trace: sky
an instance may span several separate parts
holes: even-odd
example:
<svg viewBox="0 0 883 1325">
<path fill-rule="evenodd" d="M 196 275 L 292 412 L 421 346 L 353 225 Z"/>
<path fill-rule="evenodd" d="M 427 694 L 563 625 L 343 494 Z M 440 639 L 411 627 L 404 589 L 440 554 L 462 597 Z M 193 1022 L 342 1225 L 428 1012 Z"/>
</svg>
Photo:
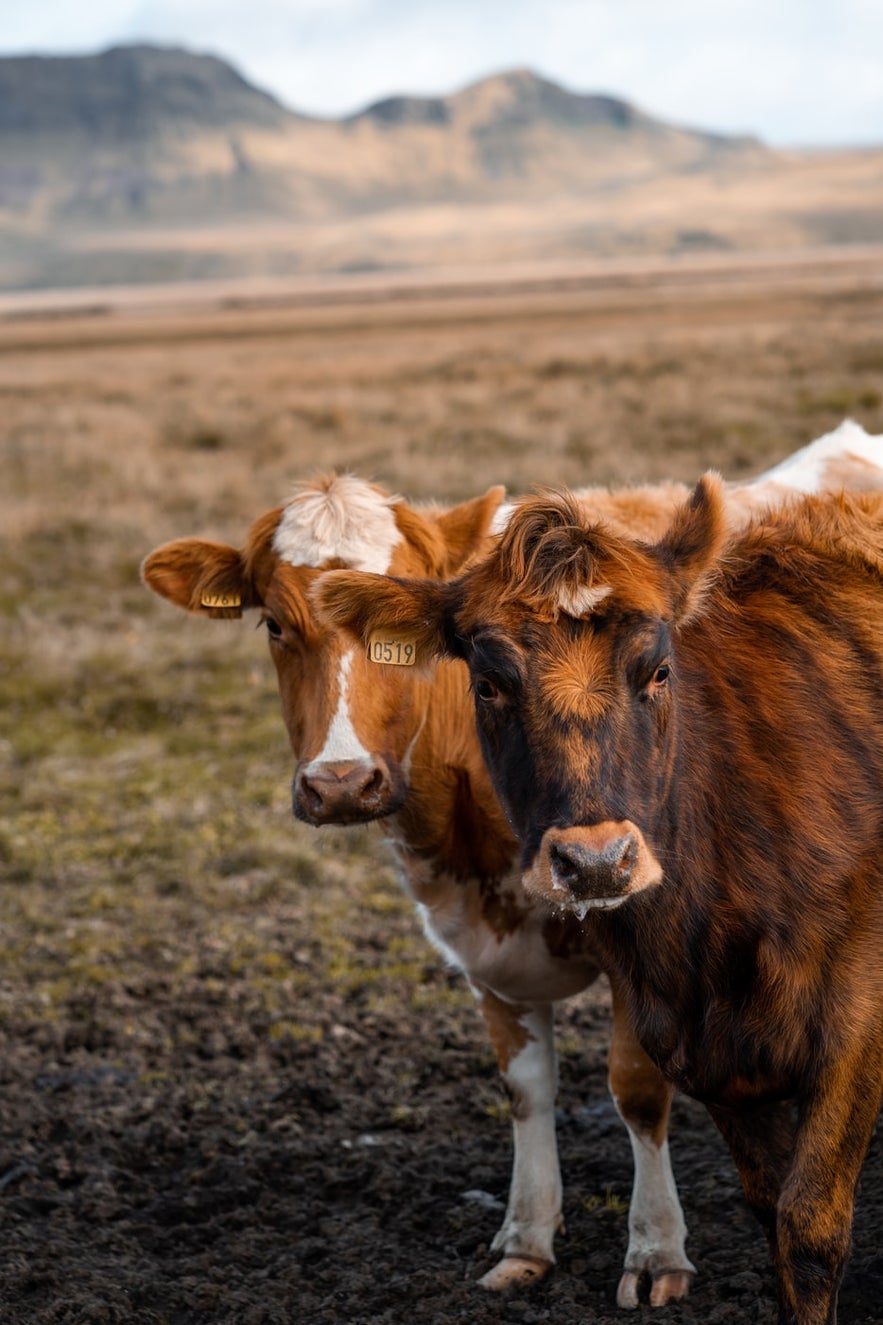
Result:
<svg viewBox="0 0 883 1325">
<path fill-rule="evenodd" d="M 883 0 L 87 0 L 42 0 L 37 4 L 0 0 L 0 55 L 85 53 L 136 41 L 178 45 L 228 58 L 244 76 L 295 110 L 318 115 L 343 115 L 385 96 L 400 93 L 443 94 L 503 69 L 527 67 L 578 92 L 602 92 L 624 97 L 652 115 L 677 123 L 727 133 L 754 133 L 773 146 L 831 146 L 883 144 Z"/>
</svg>

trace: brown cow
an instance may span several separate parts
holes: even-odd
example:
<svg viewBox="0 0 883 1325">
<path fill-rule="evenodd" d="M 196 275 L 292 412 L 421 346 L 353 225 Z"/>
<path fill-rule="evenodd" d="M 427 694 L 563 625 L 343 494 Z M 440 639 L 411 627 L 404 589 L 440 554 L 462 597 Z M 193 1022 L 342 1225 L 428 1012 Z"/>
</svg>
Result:
<svg viewBox="0 0 883 1325">
<path fill-rule="evenodd" d="M 504 1257 L 481 1281 L 494 1290 L 537 1277 L 554 1262 L 553 1238 L 561 1223 L 561 1188 L 554 1119 L 556 1078 L 552 1004 L 589 986 L 600 973 L 594 944 L 574 916 L 550 917 L 546 906 L 523 895 L 514 839 L 494 796 L 476 738 L 465 672 L 460 663 L 443 663 L 433 670 L 375 663 L 315 620 L 307 596 L 322 567 L 340 565 L 439 577 L 453 573 L 482 545 L 492 518 L 500 519 L 501 488 L 446 512 L 416 510 L 372 486 L 347 477 L 302 486 L 288 506 L 270 511 L 255 523 L 242 550 L 188 538 L 152 552 L 143 566 L 146 584 L 181 607 L 208 615 L 235 616 L 251 605 L 264 613 L 286 721 L 297 763 L 293 791 L 295 814 L 311 824 L 381 820 L 428 936 L 447 959 L 465 972 L 478 1000 L 512 1104 L 514 1163 L 507 1213 L 493 1245 Z M 667 1126 L 671 1089 L 638 1046 L 628 1015 L 617 990 L 609 1070 L 612 1094 L 629 1130 L 635 1161 L 629 1244 L 618 1296 L 621 1306 L 637 1305 L 640 1278 L 652 1278 L 651 1303 L 659 1305 L 686 1294 L 693 1268 L 684 1249 L 685 1228 L 668 1156 Z M 623 526 L 662 530 L 682 493 L 672 488 L 589 494 L 593 509 Z"/>
<path fill-rule="evenodd" d="M 748 1199 L 767 1232 L 776 1266 L 782 1325 L 818 1325 L 836 1320 L 836 1295 L 848 1251 L 855 1190 L 883 1093 L 883 496 L 810 498 L 760 518 L 726 544 L 724 504 L 718 482 L 706 477 L 655 545 L 622 538 L 591 519 L 570 495 L 546 493 L 521 502 L 491 555 L 448 585 L 330 572 L 316 594 L 326 617 L 360 636 L 373 629 L 396 628 L 422 656 L 448 653 L 469 665 L 480 739 L 499 794 L 522 841 L 526 886 L 561 914 L 582 916 L 615 980 L 626 993 L 642 1043 L 670 1080 L 705 1103 L 734 1154 Z"/>
</svg>

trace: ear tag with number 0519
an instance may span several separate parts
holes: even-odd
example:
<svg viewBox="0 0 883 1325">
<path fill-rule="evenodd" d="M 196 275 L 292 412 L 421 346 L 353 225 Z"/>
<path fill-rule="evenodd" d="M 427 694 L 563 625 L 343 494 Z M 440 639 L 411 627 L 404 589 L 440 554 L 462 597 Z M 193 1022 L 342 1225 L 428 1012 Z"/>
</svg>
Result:
<svg viewBox="0 0 883 1325">
<path fill-rule="evenodd" d="M 413 638 L 393 632 L 374 632 L 369 638 L 367 656 L 370 661 L 396 666 L 413 666 L 416 662 L 417 653 L 416 644 Z"/>
</svg>

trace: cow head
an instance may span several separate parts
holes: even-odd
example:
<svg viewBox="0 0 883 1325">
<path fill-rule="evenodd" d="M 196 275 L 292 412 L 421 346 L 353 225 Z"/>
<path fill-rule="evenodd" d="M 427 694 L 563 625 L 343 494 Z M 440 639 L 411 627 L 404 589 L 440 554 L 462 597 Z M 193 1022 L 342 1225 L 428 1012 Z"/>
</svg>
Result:
<svg viewBox="0 0 883 1325">
<path fill-rule="evenodd" d="M 482 544 L 504 492 L 500 487 L 448 511 L 417 510 L 379 488 L 347 475 L 301 485 L 288 505 L 271 510 L 254 523 L 242 549 L 195 539 L 180 540 L 156 549 L 145 559 L 141 575 L 151 589 L 188 611 L 214 617 L 238 617 L 246 607 L 260 609 L 277 673 L 285 723 L 297 762 L 293 786 L 295 816 L 312 824 L 364 822 L 400 810 L 407 791 L 410 756 L 424 720 L 429 683 L 425 667 L 414 666 L 414 653 L 397 641 L 383 640 L 369 659 L 367 651 L 316 618 L 309 591 L 324 568 L 348 567 L 367 572 L 440 577 L 455 574 Z"/>
<path fill-rule="evenodd" d="M 381 627 L 407 632 L 421 654 L 459 656 L 469 665 L 480 741 L 498 794 L 522 843 L 526 886 L 579 909 L 616 906 L 632 894 L 659 881 L 663 873 L 656 846 L 672 771 L 678 678 L 673 642 L 680 627 L 697 611 L 724 538 L 725 516 L 719 481 L 706 476 L 656 544 L 638 543 L 588 520 L 572 496 L 548 491 L 520 502 L 492 552 L 450 583 L 394 579 L 336 571 L 323 576 L 312 595 L 323 618 L 361 639 Z"/>
</svg>

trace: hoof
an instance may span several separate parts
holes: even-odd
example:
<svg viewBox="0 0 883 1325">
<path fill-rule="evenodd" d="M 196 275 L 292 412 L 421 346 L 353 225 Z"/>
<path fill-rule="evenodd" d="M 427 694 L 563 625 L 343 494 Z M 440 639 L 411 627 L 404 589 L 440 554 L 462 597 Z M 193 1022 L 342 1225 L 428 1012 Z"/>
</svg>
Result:
<svg viewBox="0 0 883 1325">
<path fill-rule="evenodd" d="M 551 1262 L 519 1256 L 506 1256 L 477 1282 L 481 1288 L 494 1292 L 502 1292 L 523 1287 L 542 1278 L 551 1269 Z"/>
<path fill-rule="evenodd" d="M 659 1276 L 654 1280 L 650 1295 L 650 1305 L 655 1307 L 665 1305 L 671 1302 L 680 1300 L 688 1296 L 691 1284 L 692 1274 L 687 1271 L 670 1271 Z"/>
<path fill-rule="evenodd" d="M 692 1276 L 691 1271 L 669 1271 L 658 1275 L 652 1283 L 649 1300 L 651 1306 L 658 1307 L 685 1298 L 689 1292 Z M 639 1287 L 644 1276 L 643 1272 L 626 1270 L 622 1276 L 618 1287 L 616 1299 L 618 1307 L 626 1309 L 634 1309 L 640 1305 Z"/>
</svg>

